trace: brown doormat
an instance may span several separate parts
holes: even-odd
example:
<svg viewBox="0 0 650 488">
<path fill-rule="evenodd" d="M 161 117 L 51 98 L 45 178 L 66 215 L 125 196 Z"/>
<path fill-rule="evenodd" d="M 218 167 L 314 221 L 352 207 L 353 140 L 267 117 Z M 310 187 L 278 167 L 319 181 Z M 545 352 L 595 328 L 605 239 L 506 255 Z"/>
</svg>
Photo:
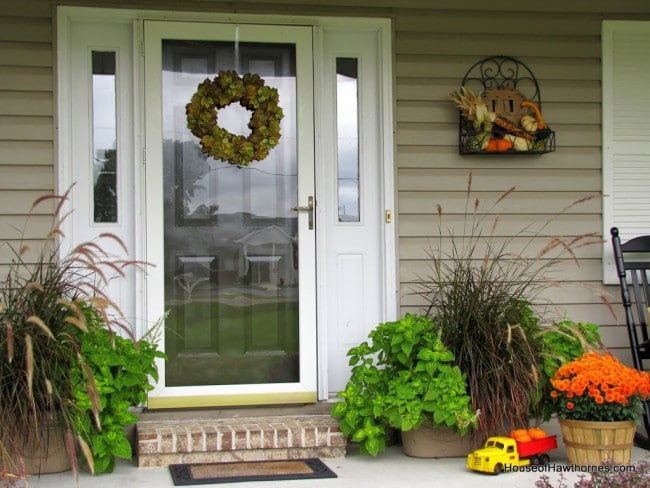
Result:
<svg viewBox="0 0 650 488">
<path fill-rule="evenodd" d="M 304 459 L 273 461 L 260 461 L 226 462 L 191 464 L 174 464 L 169 467 L 175 486 L 240 482 L 251 481 L 336 478 L 336 474 L 319 459 L 315 458 Z"/>
</svg>

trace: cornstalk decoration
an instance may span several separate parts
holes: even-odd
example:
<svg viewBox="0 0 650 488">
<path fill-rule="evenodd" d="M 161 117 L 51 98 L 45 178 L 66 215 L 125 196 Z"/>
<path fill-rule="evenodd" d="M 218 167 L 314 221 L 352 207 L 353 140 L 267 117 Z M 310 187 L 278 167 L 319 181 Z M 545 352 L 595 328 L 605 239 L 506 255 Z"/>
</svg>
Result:
<svg viewBox="0 0 650 488">
<path fill-rule="evenodd" d="M 465 118 L 473 122 L 478 130 L 481 126 L 486 130 L 491 130 L 492 124 L 495 125 L 504 131 L 518 136 L 530 141 L 534 139 L 533 135 L 495 113 L 488 110 L 487 106 L 480 95 L 475 94 L 471 89 L 461 86 L 459 90 L 449 94 L 449 98 L 454 101 Z"/>
</svg>

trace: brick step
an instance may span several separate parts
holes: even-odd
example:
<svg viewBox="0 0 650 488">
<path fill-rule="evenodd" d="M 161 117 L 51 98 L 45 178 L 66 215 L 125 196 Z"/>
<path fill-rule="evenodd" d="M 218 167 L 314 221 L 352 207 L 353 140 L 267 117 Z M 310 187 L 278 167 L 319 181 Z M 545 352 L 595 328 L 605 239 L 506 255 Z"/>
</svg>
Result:
<svg viewBox="0 0 650 488">
<path fill-rule="evenodd" d="M 139 467 L 165 467 L 171 464 L 230 461 L 282 460 L 315 457 L 328 458 L 344 456 L 347 442 L 336 421 L 327 414 L 308 415 L 269 416 L 241 418 L 158 420 L 142 420 L 136 424 L 136 443 Z"/>
</svg>

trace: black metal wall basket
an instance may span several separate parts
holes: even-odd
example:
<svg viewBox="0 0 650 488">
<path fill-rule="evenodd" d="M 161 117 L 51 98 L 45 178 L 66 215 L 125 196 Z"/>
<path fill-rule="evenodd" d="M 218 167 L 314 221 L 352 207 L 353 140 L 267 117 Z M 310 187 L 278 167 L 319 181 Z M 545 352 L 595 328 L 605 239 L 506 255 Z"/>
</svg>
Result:
<svg viewBox="0 0 650 488">
<path fill-rule="evenodd" d="M 462 81 L 461 85 L 481 97 L 490 112 L 495 113 L 500 121 L 504 120 L 512 124 L 512 129 L 506 129 L 494 123 L 488 135 L 483 129 L 477 129 L 472 120 L 468 120 L 460 111 L 459 134 L 459 153 L 463 155 L 484 154 L 514 155 L 529 154 L 543 154 L 555 151 L 555 133 L 548 126 L 531 132 L 518 125 L 523 115 L 540 115 L 542 110 L 539 85 L 531 70 L 522 62 L 510 56 L 490 56 L 479 61 L 470 67 Z M 491 148 L 489 151 L 485 146 L 486 137 L 493 139 L 514 138 L 512 136 L 521 138 L 527 142 L 504 150 Z M 540 112 L 536 114 L 529 107 L 522 107 L 522 101 L 532 102 Z"/>
</svg>

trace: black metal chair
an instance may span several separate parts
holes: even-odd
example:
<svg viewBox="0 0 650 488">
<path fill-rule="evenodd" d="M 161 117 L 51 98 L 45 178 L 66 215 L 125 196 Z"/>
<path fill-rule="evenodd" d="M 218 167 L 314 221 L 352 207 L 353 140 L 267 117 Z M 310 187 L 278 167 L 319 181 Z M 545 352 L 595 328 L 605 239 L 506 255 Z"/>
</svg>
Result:
<svg viewBox="0 0 650 488">
<path fill-rule="evenodd" d="M 628 334 L 634 367 L 641 371 L 645 370 L 644 361 L 650 359 L 650 340 L 648 330 L 648 322 L 650 318 L 650 288 L 649 284 L 650 272 L 650 235 L 636 237 L 622 244 L 620 240 L 618 227 L 612 227 L 610 231 L 614 255 L 620 286 L 622 300 L 624 307 Z M 635 442 L 645 449 L 650 449 L 650 401 L 645 401 L 643 418 L 645 430 L 645 437 L 638 432 L 635 438 Z"/>
</svg>

